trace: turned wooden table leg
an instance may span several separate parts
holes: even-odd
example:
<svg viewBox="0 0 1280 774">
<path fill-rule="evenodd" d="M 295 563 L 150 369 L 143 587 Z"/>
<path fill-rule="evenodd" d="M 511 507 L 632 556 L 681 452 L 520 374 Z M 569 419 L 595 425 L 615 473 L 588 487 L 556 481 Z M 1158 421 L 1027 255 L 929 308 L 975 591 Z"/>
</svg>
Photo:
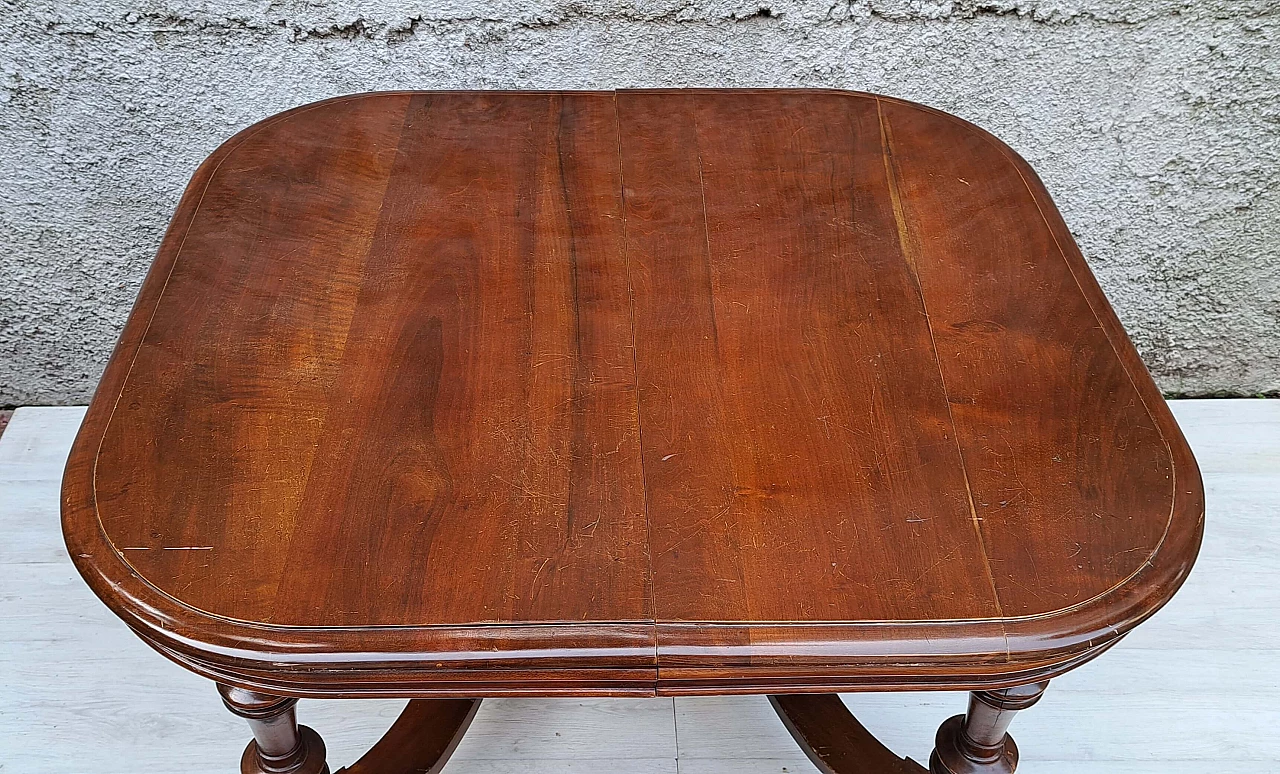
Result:
<svg viewBox="0 0 1280 774">
<path fill-rule="evenodd" d="M 971 692 L 967 714 L 955 716 L 945 721 L 938 731 L 930 761 L 930 774 L 1010 774 L 1015 771 L 1018 760 L 1017 747 L 1006 731 L 1015 713 L 1034 705 L 1043 694 L 1048 681 L 999 690 Z"/>
<path fill-rule="evenodd" d="M 314 730 L 297 724 L 295 710 L 297 699 L 280 697 L 219 684 L 217 688 L 226 707 L 235 714 L 246 719 L 254 736 L 241 758 L 241 774 L 329 774 L 323 741 Z"/>
</svg>

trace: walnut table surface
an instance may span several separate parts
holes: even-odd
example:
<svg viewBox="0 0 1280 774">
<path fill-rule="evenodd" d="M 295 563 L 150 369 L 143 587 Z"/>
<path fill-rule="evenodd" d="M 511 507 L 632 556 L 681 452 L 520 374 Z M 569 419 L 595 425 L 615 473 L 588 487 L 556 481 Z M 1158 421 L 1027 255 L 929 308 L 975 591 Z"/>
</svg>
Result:
<svg viewBox="0 0 1280 774">
<path fill-rule="evenodd" d="M 351 773 L 437 771 L 484 697 L 766 693 L 818 767 L 829 773 L 923 771 L 880 748 L 831 693 L 862 690 L 972 689 L 970 712 L 943 724 L 931 768 L 944 774 L 1012 771 L 1018 754 L 1005 730 L 1012 713 L 1035 702 L 1049 679 L 1100 654 L 1172 597 L 1194 562 L 1203 527 L 1203 488 L 1189 448 L 1038 177 L 1007 145 L 960 119 L 897 99 L 831 91 L 397 92 L 339 98 L 285 112 L 238 133 L 200 166 L 181 201 L 79 434 L 65 474 L 62 521 L 70 553 L 90 586 L 148 645 L 218 683 L 228 706 L 253 726 L 244 772 L 325 771 L 323 742 L 293 719 L 296 697 L 419 698 Z"/>
</svg>

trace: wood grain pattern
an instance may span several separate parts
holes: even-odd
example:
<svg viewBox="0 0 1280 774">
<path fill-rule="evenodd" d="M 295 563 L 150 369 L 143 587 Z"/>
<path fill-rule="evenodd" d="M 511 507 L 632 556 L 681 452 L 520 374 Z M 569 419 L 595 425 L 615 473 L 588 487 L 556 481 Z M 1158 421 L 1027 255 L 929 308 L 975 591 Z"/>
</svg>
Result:
<svg viewBox="0 0 1280 774">
<path fill-rule="evenodd" d="M 770 703 L 789 732 L 817 769 L 824 774 L 928 774 L 927 770 L 909 758 L 901 758 L 885 747 L 850 713 L 838 695 L 830 694 L 770 695 Z"/>
<path fill-rule="evenodd" d="M 93 590 L 147 642 L 189 668 L 232 685 L 295 696 L 450 696 L 760 692 L 998 687 L 1046 679 L 1097 655 L 1166 602 L 1188 573 L 1199 543 L 1204 505 L 1194 459 L 1039 181 L 1021 159 L 983 131 L 928 108 L 869 95 L 814 91 L 659 91 L 603 93 L 393 93 L 340 98 L 280 115 L 237 135 L 200 167 L 183 199 L 77 439 L 64 482 L 64 528 L 70 553 Z"/>
<path fill-rule="evenodd" d="M 458 746 L 480 707 L 480 700 L 457 699 L 453 700 L 415 700 L 410 702 L 388 731 L 356 763 L 338 770 L 335 774 L 438 774 Z"/>
<path fill-rule="evenodd" d="M 879 156 L 881 140 L 874 101 L 853 104 L 839 95 L 782 95 L 745 101 L 733 93 L 686 96 L 683 108 L 673 111 L 668 94 L 652 93 L 620 96 L 630 258 L 635 264 L 637 347 L 655 586 L 655 611 L 662 621 L 807 621 L 976 619 L 999 615 L 968 501 L 943 389 L 914 282 L 899 250 L 883 165 L 864 163 Z M 705 367 L 706 392 L 690 388 L 690 363 Z M 673 200 L 672 187 L 691 200 Z"/>
<path fill-rule="evenodd" d="M 1173 505 L 1172 468 L 1168 445 L 1101 325 L 1089 323 L 1095 316 L 1044 220 L 1026 216 L 1038 208 L 1026 182 L 1014 164 L 992 164 L 992 143 L 979 133 L 956 137 L 944 146 L 935 137 L 956 135 L 949 120 L 937 115 L 905 120 L 902 106 L 882 107 L 885 147 L 895 182 L 891 193 L 900 203 L 901 239 L 923 291 L 969 480 L 1002 610 L 1007 615 L 1034 615 L 1082 603 L 1136 571 L 1153 552 L 1169 523 L 1153 516 L 1168 513 Z M 1098 474 L 1117 467 L 1127 470 L 1123 478 Z M 1054 523 L 1052 534 L 1026 525 Z M 1025 567 L 1051 583 L 1026 578 Z"/>
</svg>

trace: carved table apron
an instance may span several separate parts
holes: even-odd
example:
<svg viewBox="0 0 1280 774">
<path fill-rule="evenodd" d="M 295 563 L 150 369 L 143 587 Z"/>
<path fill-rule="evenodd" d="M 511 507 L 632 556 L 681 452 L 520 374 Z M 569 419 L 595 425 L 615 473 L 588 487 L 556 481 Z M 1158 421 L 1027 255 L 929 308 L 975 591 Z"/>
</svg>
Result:
<svg viewBox="0 0 1280 774">
<path fill-rule="evenodd" d="M 823 772 L 923 772 L 882 747 L 846 711 L 836 691 L 972 690 L 969 712 L 941 725 L 930 772 L 1012 772 L 1018 753 L 1006 731 L 1011 715 L 1038 700 L 1049 679 L 1100 654 L 1167 601 L 1186 577 L 1201 540 L 1204 498 L 1194 457 L 1041 183 L 1024 160 L 986 132 L 946 114 L 896 99 L 835 91 L 579 91 L 575 93 L 401 92 L 342 97 L 288 111 L 236 134 L 199 167 L 185 192 L 81 429 L 65 473 L 63 523 L 70 555 L 95 593 L 156 651 L 217 682 L 226 705 L 253 727 L 242 772 L 325 772 L 322 738 L 294 720 L 296 698 L 411 697 L 399 721 L 349 772 L 388 774 L 439 770 L 485 697 L 768 694 L 783 722 Z"/>
</svg>

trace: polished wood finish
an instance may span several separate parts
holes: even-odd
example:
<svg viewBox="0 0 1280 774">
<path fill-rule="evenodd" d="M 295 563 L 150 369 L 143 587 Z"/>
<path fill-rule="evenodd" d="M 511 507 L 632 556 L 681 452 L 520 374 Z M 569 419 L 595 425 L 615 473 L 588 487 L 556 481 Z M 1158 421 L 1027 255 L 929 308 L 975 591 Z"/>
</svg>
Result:
<svg viewBox="0 0 1280 774">
<path fill-rule="evenodd" d="M 1012 774 L 1016 769 L 1019 755 L 1017 747 L 1007 730 L 1015 714 L 1039 701 L 1048 685 L 1047 681 L 1000 690 L 971 692 L 967 714 L 955 716 L 945 721 L 938 731 L 930 761 L 930 774 Z"/>
<path fill-rule="evenodd" d="M 197 672 L 235 686 L 289 696 L 629 695 L 1003 687 L 1045 680 L 1097 655 L 1166 602 L 1185 578 L 1198 548 L 1204 515 L 1200 479 L 1188 447 L 1048 196 L 1028 165 L 988 133 L 940 112 L 885 97 L 829 91 L 622 91 L 614 93 L 388 93 L 336 99 L 284 113 L 236 135 L 200 166 L 184 196 L 79 434 L 64 477 L 64 528 L 71 556 L 94 591 L 150 645 Z"/>
<path fill-rule="evenodd" d="M 411 700 L 396 721 L 381 739 L 352 766 L 339 769 L 337 774 L 438 774 L 454 751 L 474 718 L 481 700 Z"/>
<path fill-rule="evenodd" d="M 794 695 L 771 695 L 769 700 L 785 726 L 802 749 L 822 774 L 927 774 L 927 770 L 909 758 L 899 758 L 877 740 L 848 710 L 837 694 L 798 694 Z"/>
<path fill-rule="evenodd" d="M 323 741 L 311 728 L 297 725 L 295 710 L 298 699 L 273 696 L 226 685 L 218 684 L 218 690 L 226 707 L 235 714 L 246 719 L 254 737 L 243 753 L 240 766 L 241 774 L 329 774 Z"/>
</svg>

